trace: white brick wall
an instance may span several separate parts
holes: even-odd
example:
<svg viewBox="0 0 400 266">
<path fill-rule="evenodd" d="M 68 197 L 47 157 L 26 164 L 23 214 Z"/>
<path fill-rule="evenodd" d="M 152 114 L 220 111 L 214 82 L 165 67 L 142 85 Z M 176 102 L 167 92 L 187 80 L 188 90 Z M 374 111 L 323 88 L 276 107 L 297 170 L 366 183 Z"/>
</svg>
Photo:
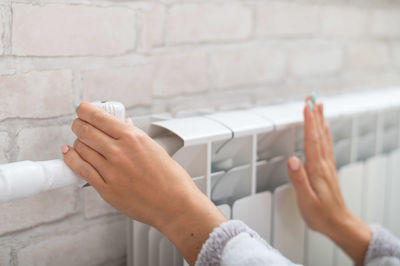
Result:
<svg viewBox="0 0 400 266">
<path fill-rule="evenodd" d="M 3 248 L 0 248 L 0 265 L 9 265 L 11 261 L 11 248 L 7 247 Z"/>
<path fill-rule="evenodd" d="M 384 9 L 378 10 L 373 12 L 371 24 L 371 32 L 374 37 L 381 38 L 396 38 L 400 37 L 400 10 L 396 9 L 395 10 L 391 9 Z"/>
<path fill-rule="evenodd" d="M 56 221 L 73 214 L 77 211 L 76 205 L 77 205 L 76 193 L 73 187 L 68 187 L 59 189 L 37 195 L 33 197 L 17 200 L 0 205 L 0 218 L 2 222 L 2 226 L 0 228 L 0 236 L 4 234 L 20 230 L 32 228 L 41 224 Z"/>
<path fill-rule="evenodd" d="M 20 265 L 28 266 L 33 265 L 81 266 L 94 265 L 101 265 L 111 260 L 121 258 L 125 253 L 125 243 L 120 239 L 125 239 L 125 221 L 121 221 L 101 225 L 97 225 L 79 230 L 77 232 L 65 234 L 58 234 L 38 243 L 34 243 L 19 250 L 17 256 L 17 260 Z"/>
<path fill-rule="evenodd" d="M 258 0 L 247 1 L 229 0 L 184 0 L 123 1 L 51 0 L 9 0 L 0 2 L 0 163 L 22 160 L 42 160 L 60 158 L 59 146 L 64 143 L 72 144 L 74 137 L 70 130 L 75 103 L 105 99 L 123 101 L 131 115 L 145 115 L 162 112 L 184 115 L 199 110 L 224 109 L 302 97 L 314 89 L 320 95 L 337 93 L 358 89 L 400 85 L 400 3 L 396 1 L 371 0 L 367 1 L 325 1 L 322 5 L 316 1 Z M 0 205 L 0 265 L 20 266 L 25 265 L 124 265 L 125 241 L 123 218 L 90 188 L 80 190 L 71 187 Z"/>
<path fill-rule="evenodd" d="M 91 187 L 88 187 L 81 190 L 81 195 L 83 196 L 84 206 L 84 214 L 86 218 L 93 218 L 109 214 L 113 214 L 117 213 L 117 210 L 116 210 L 102 199 L 96 191 Z"/>
<path fill-rule="evenodd" d="M 333 7 L 324 8 L 321 14 L 321 28 L 322 34 L 328 37 L 334 37 L 355 38 L 365 36 L 367 32 L 367 20 L 368 18 L 366 10 L 361 8 L 334 7 Z"/>
<path fill-rule="evenodd" d="M 132 107 L 136 105 L 147 106 L 151 105 L 152 99 L 152 89 L 153 69 L 151 65 L 137 65 L 139 66 L 121 68 L 92 70 L 83 73 L 82 77 L 83 81 L 83 98 L 88 101 L 96 101 L 110 99 L 124 103 L 126 107 Z"/>
<path fill-rule="evenodd" d="M 181 94 L 201 92 L 208 89 L 208 70 L 206 54 L 203 52 L 198 52 L 194 53 L 190 52 L 191 53 L 177 53 L 165 55 L 155 55 L 154 62 L 153 95 L 162 97 Z"/>
<path fill-rule="evenodd" d="M 7 156 L 6 151 L 9 147 L 9 138 L 7 133 L 5 132 L 0 132 L 0 163 L 6 163 L 8 160 Z"/>
<path fill-rule="evenodd" d="M 102 8 L 67 5 L 35 6 L 23 4 L 14 4 L 13 9 L 12 48 L 13 54 L 20 55 L 33 55 L 44 56 L 67 55 L 102 55 L 119 54 L 134 49 L 135 43 L 135 14 L 133 10 L 118 8 Z"/>
<path fill-rule="evenodd" d="M 62 144 L 66 143 L 70 143 L 72 144 L 75 138 L 69 126 L 63 125 L 65 126 L 33 127 L 35 128 L 25 128 L 20 131 L 18 135 L 17 143 L 17 147 L 19 151 L 18 155 L 17 160 L 49 160 L 58 158 L 62 158 L 61 154 L 57 148 L 61 147 Z"/>
<path fill-rule="evenodd" d="M 258 1 L 262 4 L 256 6 L 256 34 L 259 36 L 276 36 L 281 37 L 302 36 L 310 36 L 316 33 L 319 27 L 318 23 L 319 21 L 319 13 L 318 7 L 314 5 L 291 3 L 283 1 L 268 2 L 264 5 L 263 1 Z"/>
<path fill-rule="evenodd" d="M 381 69 L 389 65 L 390 62 L 389 49 L 387 45 L 383 43 L 377 42 L 367 42 L 365 43 L 356 43 L 351 46 L 348 51 L 348 66 L 353 69 Z"/>
<path fill-rule="evenodd" d="M 181 5 L 174 5 L 169 11 L 167 19 L 167 43 L 192 43 L 210 41 L 233 40 L 244 39 L 250 35 L 252 27 L 252 14 L 250 8 L 238 3 L 228 3 L 223 4 L 205 3 L 207 4 L 201 3 L 185 3 Z"/>
<path fill-rule="evenodd" d="M 33 71 L 28 73 L 4 76 L 0 76 L 0 91 L 0 119 L 11 117 L 25 117 L 34 118 L 53 117 L 66 114 L 71 114 L 73 111 L 73 101 L 71 75 L 71 71 L 67 70 L 56 70 L 52 71 Z"/>
<path fill-rule="evenodd" d="M 394 56 L 395 64 L 399 69 L 400 67 L 400 43 L 394 46 Z"/>
<path fill-rule="evenodd" d="M 343 62 L 343 51 L 341 47 L 337 45 L 325 44 L 303 43 L 293 44 L 290 50 L 291 61 L 290 64 L 290 71 L 293 75 L 298 76 L 326 75 L 333 74 L 337 73 L 342 68 Z"/>
<path fill-rule="evenodd" d="M 270 81 L 278 81 L 284 77 L 287 63 L 287 57 L 285 51 L 278 47 L 269 47 L 264 45 L 262 46 L 252 46 L 244 48 L 235 49 L 217 50 L 211 54 L 211 60 L 213 67 L 211 70 L 211 78 L 213 81 L 216 88 L 228 88 L 249 85 L 258 85 Z"/>
</svg>

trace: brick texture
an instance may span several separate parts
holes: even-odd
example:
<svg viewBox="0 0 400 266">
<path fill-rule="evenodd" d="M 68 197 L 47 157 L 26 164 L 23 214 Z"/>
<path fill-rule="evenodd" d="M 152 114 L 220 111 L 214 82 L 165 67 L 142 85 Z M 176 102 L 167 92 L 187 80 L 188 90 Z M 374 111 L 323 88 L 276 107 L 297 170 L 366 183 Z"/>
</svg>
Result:
<svg viewBox="0 0 400 266">
<path fill-rule="evenodd" d="M 35 6 L 23 4 L 13 4 L 13 27 L 12 32 L 13 54 L 22 55 L 54 56 L 57 55 L 83 55 L 98 54 L 102 55 L 119 54 L 134 49 L 135 39 L 135 17 L 134 12 L 128 9 L 116 8 L 100 8 L 70 5 L 61 5 Z"/>
<path fill-rule="evenodd" d="M 309 36 L 315 34 L 318 29 L 318 25 L 319 11 L 317 7 L 313 5 L 305 5 L 294 3 L 288 3 L 284 1 L 279 2 L 274 2 L 258 5 L 256 8 L 257 12 L 256 17 L 256 34 L 259 36 L 277 36 L 281 37 L 300 36 Z M 263 1 L 259 2 L 263 4 Z"/>
<path fill-rule="evenodd" d="M 0 164 L 2 163 L 6 163 L 8 160 L 6 152 L 7 147 L 8 149 L 9 143 L 9 138 L 7 133 L 5 132 L 0 132 Z"/>
<path fill-rule="evenodd" d="M 33 244 L 23 248 L 18 252 L 17 257 L 19 265 L 49 265 L 68 266 L 72 265 L 76 266 L 97 265 L 107 265 L 107 262 L 120 258 L 125 255 L 125 221 L 109 223 L 102 225 L 96 225 L 79 231 L 75 233 L 65 234 L 60 234 L 38 243 Z"/>
<path fill-rule="evenodd" d="M 371 30 L 370 28 L 371 33 L 374 37 L 383 38 L 396 38 L 400 37 L 400 10 L 395 10 L 384 9 L 380 10 L 375 10 L 372 15 L 371 26 Z"/>
<path fill-rule="evenodd" d="M 275 47 L 273 48 L 261 46 L 263 47 L 252 47 L 237 49 L 226 50 L 222 51 L 218 50 L 211 55 L 211 61 L 214 68 L 211 70 L 212 78 L 217 88 L 226 88 L 238 86 L 262 84 L 269 81 L 276 81 L 282 79 L 285 73 L 287 60 L 285 50 Z"/>
<path fill-rule="evenodd" d="M 29 117 L 34 118 L 53 117 L 73 112 L 73 102 L 71 72 L 67 70 L 57 70 L 53 71 L 34 71 L 24 74 L 9 75 L 5 76 L 0 76 L 0 107 L 0 120 L 9 117 Z"/>
<path fill-rule="evenodd" d="M 19 149 L 18 160 L 49 160 L 58 158 L 62 158 L 60 149 L 61 145 L 66 144 L 72 145 L 75 138 L 75 136 L 72 132 L 69 125 L 67 126 L 53 126 L 45 127 L 25 128 L 20 131 L 18 135 L 17 145 Z"/>
<path fill-rule="evenodd" d="M 344 38 L 355 38 L 365 36 L 367 32 L 367 12 L 363 9 L 340 7 L 329 7 L 322 10 L 321 23 L 321 29 L 323 34 L 329 37 Z"/>
<path fill-rule="evenodd" d="M 298 76 L 326 75 L 333 74 L 337 72 L 342 68 L 343 62 L 343 50 L 335 45 L 319 44 L 299 44 L 292 47 L 290 51 L 290 70 L 293 75 Z"/>
<path fill-rule="evenodd" d="M 206 4 L 200 3 L 196 4 L 189 3 L 173 6 L 169 11 L 167 22 L 167 43 L 188 43 L 210 41 L 233 40 L 244 39 L 250 35 L 252 26 L 252 22 L 251 9 L 241 4 L 234 3 L 224 4 Z"/>
<path fill-rule="evenodd" d="M 0 265 L 4 266 L 8 266 L 11 265 L 11 248 L 7 247 L 5 248 L 0 248 Z"/>
<path fill-rule="evenodd" d="M 181 93 L 195 93 L 204 91 L 208 89 L 208 69 L 206 55 L 207 54 L 199 52 L 201 53 L 195 53 L 173 54 L 157 56 L 154 60 L 155 64 L 154 71 L 153 94 L 157 96 L 164 96 L 177 95 Z"/>
<path fill-rule="evenodd" d="M 137 105 L 150 105 L 152 101 L 152 87 L 153 69 L 151 65 L 141 65 L 139 66 L 113 69 L 104 69 L 88 71 L 83 74 L 83 99 L 87 101 L 110 100 L 119 101 L 125 104 L 125 106 L 130 107 Z"/>
<path fill-rule="evenodd" d="M 355 44 L 351 46 L 348 52 L 348 66 L 353 69 L 380 69 L 385 67 L 389 64 L 390 60 L 388 45 L 376 42 L 369 43 L 363 43 Z"/>
<path fill-rule="evenodd" d="M 59 189 L 39 194 L 32 197 L 9 202 L 0 204 L 0 218 L 2 222 L 2 226 L 0 228 L 0 235 L 24 229 L 28 229 L 44 223 L 46 223 L 58 220 L 68 216 L 76 212 L 76 199 L 73 187 L 67 187 L 65 188 Z"/>
<path fill-rule="evenodd" d="M 87 187 L 89 188 L 86 188 L 81 191 L 81 195 L 83 195 L 84 203 L 84 213 L 86 218 L 93 218 L 109 214 L 113 214 L 117 213 L 117 210 L 116 210 L 101 198 L 99 194 L 91 187 Z"/>
</svg>

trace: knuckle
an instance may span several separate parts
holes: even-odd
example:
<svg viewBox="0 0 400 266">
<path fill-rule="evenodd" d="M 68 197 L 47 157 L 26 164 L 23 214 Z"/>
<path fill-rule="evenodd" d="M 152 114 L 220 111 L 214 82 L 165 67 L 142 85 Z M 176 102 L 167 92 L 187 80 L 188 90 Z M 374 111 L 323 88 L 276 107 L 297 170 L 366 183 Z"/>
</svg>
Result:
<svg viewBox="0 0 400 266">
<path fill-rule="evenodd" d="M 79 153 L 81 154 L 84 150 L 84 146 L 81 142 L 77 141 L 75 145 L 75 150 Z"/>
<path fill-rule="evenodd" d="M 93 179 L 94 175 L 94 171 L 88 167 L 83 167 L 81 171 L 81 176 L 86 179 L 91 180 L 89 179 Z"/>
<path fill-rule="evenodd" d="M 129 134 L 129 138 L 131 142 L 135 145 L 138 145 L 144 142 L 145 138 L 145 135 L 141 132 L 132 132 Z"/>
<path fill-rule="evenodd" d="M 77 132 L 79 137 L 83 137 L 88 135 L 90 130 L 88 125 L 83 123 L 81 124 L 80 124 L 77 130 Z"/>
<path fill-rule="evenodd" d="M 110 159 L 113 160 L 118 161 L 121 157 L 122 153 L 120 149 L 117 146 L 113 145 L 109 147 L 109 149 Z"/>
<path fill-rule="evenodd" d="M 90 116 L 92 122 L 94 123 L 92 124 L 101 124 L 105 119 L 107 114 L 102 110 L 97 110 L 93 112 L 92 111 L 91 118 Z"/>
</svg>

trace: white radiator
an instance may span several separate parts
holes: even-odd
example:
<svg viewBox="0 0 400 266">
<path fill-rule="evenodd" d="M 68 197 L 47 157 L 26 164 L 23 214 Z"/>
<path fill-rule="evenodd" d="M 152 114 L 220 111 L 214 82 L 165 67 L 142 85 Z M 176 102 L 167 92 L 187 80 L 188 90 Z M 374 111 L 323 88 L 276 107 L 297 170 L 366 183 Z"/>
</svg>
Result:
<svg viewBox="0 0 400 266">
<path fill-rule="evenodd" d="M 303 159 L 303 101 L 272 106 L 210 114 L 194 117 L 160 119 L 156 122 L 145 118 L 146 122 L 136 119 L 135 124 L 152 124 L 144 127 L 153 136 L 174 135 L 181 139 L 183 147 L 176 152 L 173 156 L 189 173 L 199 188 L 209 196 L 227 218 L 243 220 L 269 242 L 294 262 L 312 266 L 339 266 L 352 265 L 351 260 L 328 239 L 322 235 L 310 230 L 303 221 L 297 207 L 294 190 L 289 183 L 286 167 L 286 159 L 294 154 Z M 325 113 L 331 125 L 340 180 L 346 202 L 354 213 L 368 223 L 379 222 L 400 237 L 400 150 L 400 89 L 388 89 L 375 92 L 340 96 L 321 99 L 325 104 Z M 130 221 L 129 225 L 128 244 L 128 266 L 147 266 L 185 265 L 183 258 L 170 242 L 155 229 L 136 221 Z"/>
<path fill-rule="evenodd" d="M 201 191 L 212 199 L 226 217 L 243 220 L 286 256 L 295 262 L 310 265 L 350 265 L 351 261 L 325 237 L 308 229 L 302 220 L 295 201 L 294 191 L 289 182 L 286 167 L 286 159 L 294 154 L 303 159 L 303 101 L 227 112 L 210 113 L 192 117 L 172 118 L 168 115 L 132 118 L 136 126 L 140 127 L 163 146 L 189 173 Z M 325 103 L 325 114 L 331 125 L 335 149 L 335 154 L 344 196 L 351 210 L 367 222 L 380 222 L 400 237 L 400 176 L 400 151 L 400 89 L 394 88 L 376 91 L 320 99 Z M 0 166 L 0 202 L 31 195 L 47 190 L 79 182 L 78 178 L 60 161 L 20 162 Z M 153 266 L 184 265 L 183 258 L 171 243 L 155 229 L 136 221 L 128 221 L 128 266 Z M 18 178 L 13 178 L 13 173 L 17 173 Z"/>
</svg>

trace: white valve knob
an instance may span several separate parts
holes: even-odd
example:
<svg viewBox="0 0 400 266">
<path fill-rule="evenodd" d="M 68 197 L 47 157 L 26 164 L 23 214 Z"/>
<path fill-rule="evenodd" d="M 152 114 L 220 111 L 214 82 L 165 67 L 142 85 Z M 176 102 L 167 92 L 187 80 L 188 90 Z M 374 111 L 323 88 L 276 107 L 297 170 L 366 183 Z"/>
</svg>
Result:
<svg viewBox="0 0 400 266">
<path fill-rule="evenodd" d="M 118 102 L 106 101 L 98 101 L 96 102 L 92 102 L 92 104 L 99 108 L 104 110 L 110 114 L 114 116 L 118 119 L 122 121 L 126 120 L 125 119 L 125 107 L 122 103 Z"/>
</svg>

